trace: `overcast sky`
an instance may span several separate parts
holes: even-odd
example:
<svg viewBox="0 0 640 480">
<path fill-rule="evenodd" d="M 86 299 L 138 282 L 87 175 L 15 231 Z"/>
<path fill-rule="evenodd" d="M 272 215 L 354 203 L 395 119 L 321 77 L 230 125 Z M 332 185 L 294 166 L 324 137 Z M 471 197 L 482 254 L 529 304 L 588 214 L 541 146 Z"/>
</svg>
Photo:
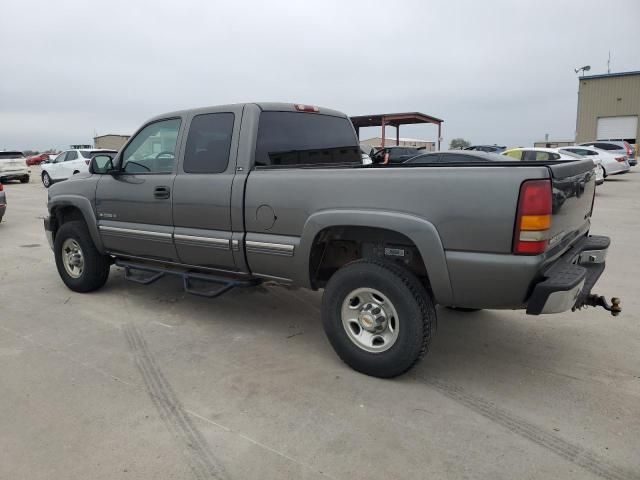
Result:
<svg viewBox="0 0 640 480">
<path fill-rule="evenodd" d="M 72 143 L 92 143 L 93 132 L 129 134 L 148 118 L 162 112 L 191 107 L 250 101 L 292 101 L 332 107 L 351 115 L 388 112 L 419 111 L 444 119 L 443 134 L 446 144 L 452 137 L 463 137 L 475 143 L 527 145 L 549 133 L 552 138 L 574 138 L 578 84 L 573 68 L 591 64 L 591 74 L 607 72 L 607 51 L 611 50 L 611 71 L 640 70 L 640 4 L 638 0 L 583 1 L 317 1 L 134 1 L 59 1 L 3 0 L 0 9 L 0 149 L 65 148 Z M 434 126 L 402 127 L 401 135 L 436 140 Z"/>
</svg>

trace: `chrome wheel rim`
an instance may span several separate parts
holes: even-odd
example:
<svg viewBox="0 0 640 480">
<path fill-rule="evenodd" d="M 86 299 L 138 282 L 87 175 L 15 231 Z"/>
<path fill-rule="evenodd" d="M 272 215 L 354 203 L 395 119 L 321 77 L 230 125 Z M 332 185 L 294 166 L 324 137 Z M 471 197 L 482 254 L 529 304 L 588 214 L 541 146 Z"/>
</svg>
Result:
<svg viewBox="0 0 640 480">
<path fill-rule="evenodd" d="M 394 345 L 397 339 L 399 331 L 399 319 L 393 303 L 383 294 L 379 291 L 371 288 L 357 288 L 347 295 L 342 303 L 341 312 L 342 325 L 349 339 L 361 349 L 371 353 L 380 353 L 386 351 Z"/>
<path fill-rule="evenodd" d="M 62 260 L 66 273 L 73 278 L 78 278 L 82 275 L 84 267 L 84 259 L 82 251 L 77 241 L 71 238 L 64 240 L 62 247 Z"/>
<path fill-rule="evenodd" d="M 49 186 L 50 180 L 48 174 L 45 173 L 42 178 L 44 186 L 47 187 Z"/>
</svg>

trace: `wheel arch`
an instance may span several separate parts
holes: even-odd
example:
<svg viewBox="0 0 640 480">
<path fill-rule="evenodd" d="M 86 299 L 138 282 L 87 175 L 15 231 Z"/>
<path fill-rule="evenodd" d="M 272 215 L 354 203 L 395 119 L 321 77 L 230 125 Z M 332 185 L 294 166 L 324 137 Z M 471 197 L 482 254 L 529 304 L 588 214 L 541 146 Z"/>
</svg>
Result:
<svg viewBox="0 0 640 480">
<path fill-rule="evenodd" d="M 313 267 L 317 264 L 318 246 L 326 232 L 345 231 L 376 232 L 384 236 L 384 232 L 388 232 L 390 242 L 405 238 L 415 247 L 424 266 L 436 303 L 447 304 L 452 301 L 452 292 L 444 250 L 437 230 L 433 224 L 422 218 L 401 212 L 358 209 L 341 210 L 323 210 L 310 216 L 305 224 L 299 246 L 299 260 L 305 264 L 306 278 L 302 279 L 306 287 L 318 288 L 314 275 Z"/>
<path fill-rule="evenodd" d="M 85 197 L 74 195 L 60 195 L 50 202 L 49 209 L 51 213 L 51 217 L 54 222 L 52 226 L 54 239 L 57 230 L 61 225 L 69 221 L 76 220 L 82 220 L 86 225 L 90 235 L 97 249 L 100 253 L 104 253 L 104 248 L 98 231 L 96 218 L 90 201 Z"/>
</svg>

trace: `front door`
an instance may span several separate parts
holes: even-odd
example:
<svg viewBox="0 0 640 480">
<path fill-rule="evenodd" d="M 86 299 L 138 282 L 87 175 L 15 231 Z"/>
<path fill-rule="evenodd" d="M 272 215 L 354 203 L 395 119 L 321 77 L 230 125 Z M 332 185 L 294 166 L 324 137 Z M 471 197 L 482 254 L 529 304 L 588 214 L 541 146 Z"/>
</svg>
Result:
<svg viewBox="0 0 640 480">
<path fill-rule="evenodd" d="M 47 165 L 47 173 L 49 174 L 50 178 L 55 180 L 63 178 L 62 175 L 61 170 L 65 161 L 66 157 L 69 152 L 61 152 L 54 160 L 54 161 Z"/>
<path fill-rule="evenodd" d="M 234 251 L 239 251 L 239 238 L 233 238 L 231 219 L 231 190 L 236 168 L 236 156 L 242 107 L 227 107 L 220 110 L 216 108 L 201 113 L 190 118 L 188 133 L 185 144 L 183 159 L 179 166 L 179 172 L 174 183 L 173 209 L 174 221 L 174 240 L 178 255 L 182 263 L 229 271 L 237 270 L 234 260 Z"/>
<path fill-rule="evenodd" d="M 100 233 L 105 247 L 109 252 L 141 257 L 171 261 L 177 261 L 177 256 L 173 241 L 172 199 L 176 168 L 177 148 L 181 124 L 181 118 L 171 118 L 150 123 L 141 129 L 114 161 L 117 171 L 112 175 L 108 174 L 102 175 L 97 187 L 96 196 L 96 211 Z"/>
</svg>

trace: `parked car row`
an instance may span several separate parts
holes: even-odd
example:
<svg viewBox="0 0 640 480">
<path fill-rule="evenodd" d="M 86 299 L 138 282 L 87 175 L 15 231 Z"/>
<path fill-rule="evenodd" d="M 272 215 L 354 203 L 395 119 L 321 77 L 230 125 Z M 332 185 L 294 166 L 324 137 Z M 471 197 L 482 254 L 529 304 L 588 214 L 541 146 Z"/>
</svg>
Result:
<svg viewBox="0 0 640 480">
<path fill-rule="evenodd" d="M 56 153 L 47 152 L 31 156 L 26 159 L 26 164 L 29 166 L 39 165 L 46 162 L 53 160 L 57 155 Z"/>
<path fill-rule="evenodd" d="M 47 188 L 55 182 L 65 180 L 76 174 L 89 171 L 89 164 L 92 157 L 98 154 L 114 156 L 117 152 L 115 150 L 97 149 L 73 149 L 62 152 L 52 160 L 42 164 L 41 178 L 43 185 Z"/>
</svg>

